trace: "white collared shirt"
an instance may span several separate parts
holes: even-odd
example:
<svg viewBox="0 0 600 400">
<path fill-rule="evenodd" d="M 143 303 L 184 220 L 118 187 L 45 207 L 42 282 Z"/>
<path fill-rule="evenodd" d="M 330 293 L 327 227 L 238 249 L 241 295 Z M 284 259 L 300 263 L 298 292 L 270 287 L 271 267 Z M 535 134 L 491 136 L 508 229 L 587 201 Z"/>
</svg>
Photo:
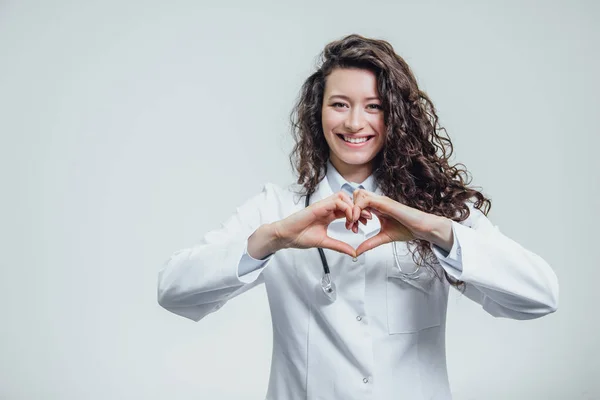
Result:
<svg viewBox="0 0 600 400">
<path fill-rule="evenodd" d="M 465 295 L 482 306 L 483 310 L 496 317 L 519 319 L 534 319 L 555 311 L 558 303 L 558 280 L 547 262 L 501 233 L 483 213 L 469 204 L 471 214 L 465 221 L 453 222 L 455 249 L 460 241 L 461 252 L 456 251 L 449 257 L 460 264 L 461 270 L 455 268 L 433 247 L 440 264 L 433 264 L 434 269 L 420 268 L 414 280 L 406 279 L 400 272 L 390 244 L 381 245 L 355 258 L 335 251 L 323 249 L 337 289 L 335 301 L 328 300 L 320 285 L 323 269 L 317 249 L 283 249 L 258 262 L 258 268 L 242 274 L 239 270 L 247 256 L 248 237 L 261 225 L 278 221 L 304 208 L 304 200 L 292 186 L 285 188 L 267 182 L 260 193 L 247 200 L 221 227 L 206 233 L 196 246 L 175 251 L 158 272 L 158 304 L 175 314 L 197 321 L 218 310 L 231 299 L 260 284 L 265 284 L 273 326 L 273 351 L 266 400 L 331 400 L 452 399 L 446 367 L 445 344 L 446 311 L 449 285 L 442 275 L 444 270 L 452 277 L 466 282 Z M 366 236 L 375 234 L 379 228 L 374 217 L 355 234 L 344 227 L 345 219 L 335 220 L 328 228 L 328 235 L 356 247 Z M 332 195 L 338 176 L 331 168 L 310 197 L 310 204 Z M 399 264 L 409 269 L 414 265 L 405 242 L 399 242 Z M 365 189 L 373 188 L 365 180 Z M 437 280 L 433 272 L 443 277 Z"/>
</svg>

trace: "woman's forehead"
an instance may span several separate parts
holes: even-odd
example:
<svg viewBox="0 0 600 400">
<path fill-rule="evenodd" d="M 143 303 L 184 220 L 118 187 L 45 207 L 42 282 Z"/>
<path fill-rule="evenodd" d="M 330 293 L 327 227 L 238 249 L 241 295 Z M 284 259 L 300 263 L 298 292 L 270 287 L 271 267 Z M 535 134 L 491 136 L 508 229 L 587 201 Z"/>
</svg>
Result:
<svg viewBox="0 0 600 400">
<path fill-rule="evenodd" d="M 377 80 L 375 74 L 371 71 L 366 69 L 350 68 L 337 68 L 332 71 L 326 79 L 325 92 L 328 97 L 338 96 L 342 98 L 361 100 L 371 100 L 378 99 Z"/>
</svg>

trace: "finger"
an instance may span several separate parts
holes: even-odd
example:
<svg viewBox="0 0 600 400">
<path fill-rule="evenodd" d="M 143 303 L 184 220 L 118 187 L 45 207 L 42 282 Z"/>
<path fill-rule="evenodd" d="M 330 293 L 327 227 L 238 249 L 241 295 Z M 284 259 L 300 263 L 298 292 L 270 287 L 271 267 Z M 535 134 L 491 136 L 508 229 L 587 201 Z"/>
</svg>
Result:
<svg viewBox="0 0 600 400">
<path fill-rule="evenodd" d="M 347 219 L 345 225 L 345 226 L 347 230 L 351 229 L 352 223 L 352 222 Z"/>
<path fill-rule="evenodd" d="M 371 213 L 375 211 L 382 211 L 382 207 L 387 206 L 381 201 L 381 197 L 368 192 L 362 191 L 361 193 L 357 193 L 357 195 L 354 199 L 353 204 L 354 202 L 354 210 L 357 206 L 362 210 L 366 210 Z"/>
<path fill-rule="evenodd" d="M 367 219 L 362 217 L 358 219 L 360 220 L 356 222 L 347 221 L 346 224 L 346 229 L 350 229 L 355 230 L 352 228 L 357 227 L 358 227 L 358 224 L 361 223 L 364 225 L 368 224 L 367 223 Z"/>
<path fill-rule="evenodd" d="M 387 234 L 379 233 L 376 235 L 368 239 L 359 245 L 359 246 L 356 250 L 356 257 L 367 251 L 384 244 L 392 242 Z"/>
<path fill-rule="evenodd" d="M 336 219 L 347 218 L 347 214 L 344 212 L 340 210 L 336 210 L 333 212 L 334 218 L 331 219 L 331 221 L 332 221 Z"/>
<path fill-rule="evenodd" d="M 337 198 L 335 202 L 339 209 L 345 212 L 345 216 L 348 220 L 348 218 L 352 218 L 352 206 L 348 204 L 341 199 Z"/>
<path fill-rule="evenodd" d="M 332 199 L 332 204 L 328 207 L 332 207 L 333 214 L 336 216 L 336 219 L 343 218 L 345 217 L 347 219 L 351 216 L 352 210 L 351 206 L 347 204 L 342 200 L 338 198 L 334 198 L 336 199 Z M 340 210 L 343 214 L 341 216 L 339 212 Z"/>
<path fill-rule="evenodd" d="M 321 243 L 321 247 L 330 249 L 342 253 L 347 254 L 353 257 L 356 257 L 356 252 L 354 248 L 348 244 L 344 242 L 333 239 L 327 236 Z"/>
<path fill-rule="evenodd" d="M 342 191 L 341 191 L 337 193 L 338 197 L 339 198 L 343 200 L 346 203 L 351 206 L 353 206 L 353 204 L 352 200 L 346 192 Z"/>
<path fill-rule="evenodd" d="M 336 195 L 338 199 L 340 199 L 344 202 L 350 207 L 353 207 L 353 203 L 352 200 L 347 193 L 343 191 L 339 191 Z M 348 226 L 345 227 L 348 229 Z M 348 217 L 346 217 L 347 219 L 348 221 Z"/>
<path fill-rule="evenodd" d="M 355 222 L 358 220 L 361 214 L 361 210 L 363 209 L 356 205 L 354 205 L 352 209 L 352 221 Z"/>
<path fill-rule="evenodd" d="M 372 215 L 369 210 L 362 210 L 361 213 L 361 217 L 367 218 L 368 219 L 372 219 Z"/>
<path fill-rule="evenodd" d="M 337 203 L 335 198 L 332 195 L 331 197 L 320 201 L 311 205 L 306 209 L 313 209 L 313 213 L 317 216 L 321 218 L 330 218 L 332 214 L 336 214 L 336 211 L 340 210 L 345 211 L 344 207 Z"/>
</svg>

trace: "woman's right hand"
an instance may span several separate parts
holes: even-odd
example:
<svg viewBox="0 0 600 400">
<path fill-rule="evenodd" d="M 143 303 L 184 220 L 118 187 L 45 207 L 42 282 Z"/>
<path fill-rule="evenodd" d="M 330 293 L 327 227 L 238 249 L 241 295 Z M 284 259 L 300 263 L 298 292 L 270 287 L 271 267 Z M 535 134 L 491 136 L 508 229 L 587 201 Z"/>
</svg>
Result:
<svg viewBox="0 0 600 400">
<path fill-rule="evenodd" d="M 283 248 L 297 248 L 301 249 L 317 247 L 325 248 L 347 254 L 355 257 L 356 253 L 355 249 L 347 243 L 331 238 L 327 235 L 327 226 L 336 219 L 346 218 L 346 228 L 352 227 L 352 218 L 353 202 L 347 194 L 340 191 L 305 208 L 273 224 L 277 237 Z M 366 225 L 368 219 L 372 219 L 371 212 L 363 210 L 358 221 Z"/>
</svg>

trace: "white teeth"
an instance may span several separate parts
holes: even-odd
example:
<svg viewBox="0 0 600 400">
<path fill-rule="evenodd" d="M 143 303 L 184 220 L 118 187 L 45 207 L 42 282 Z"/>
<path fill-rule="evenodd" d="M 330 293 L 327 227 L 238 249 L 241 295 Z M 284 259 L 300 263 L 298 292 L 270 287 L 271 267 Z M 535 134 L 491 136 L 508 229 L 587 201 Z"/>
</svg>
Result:
<svg viewBox="0 0 600 400">
<path fill-rule="evenodd" d="M 366 137 L 360 139 L 348 138 L 347 138 L 344 136 L 343 135 L 344 140 L 351 143 L 363 143 L 367 141 L 369 139 Z"/>
</svg>

